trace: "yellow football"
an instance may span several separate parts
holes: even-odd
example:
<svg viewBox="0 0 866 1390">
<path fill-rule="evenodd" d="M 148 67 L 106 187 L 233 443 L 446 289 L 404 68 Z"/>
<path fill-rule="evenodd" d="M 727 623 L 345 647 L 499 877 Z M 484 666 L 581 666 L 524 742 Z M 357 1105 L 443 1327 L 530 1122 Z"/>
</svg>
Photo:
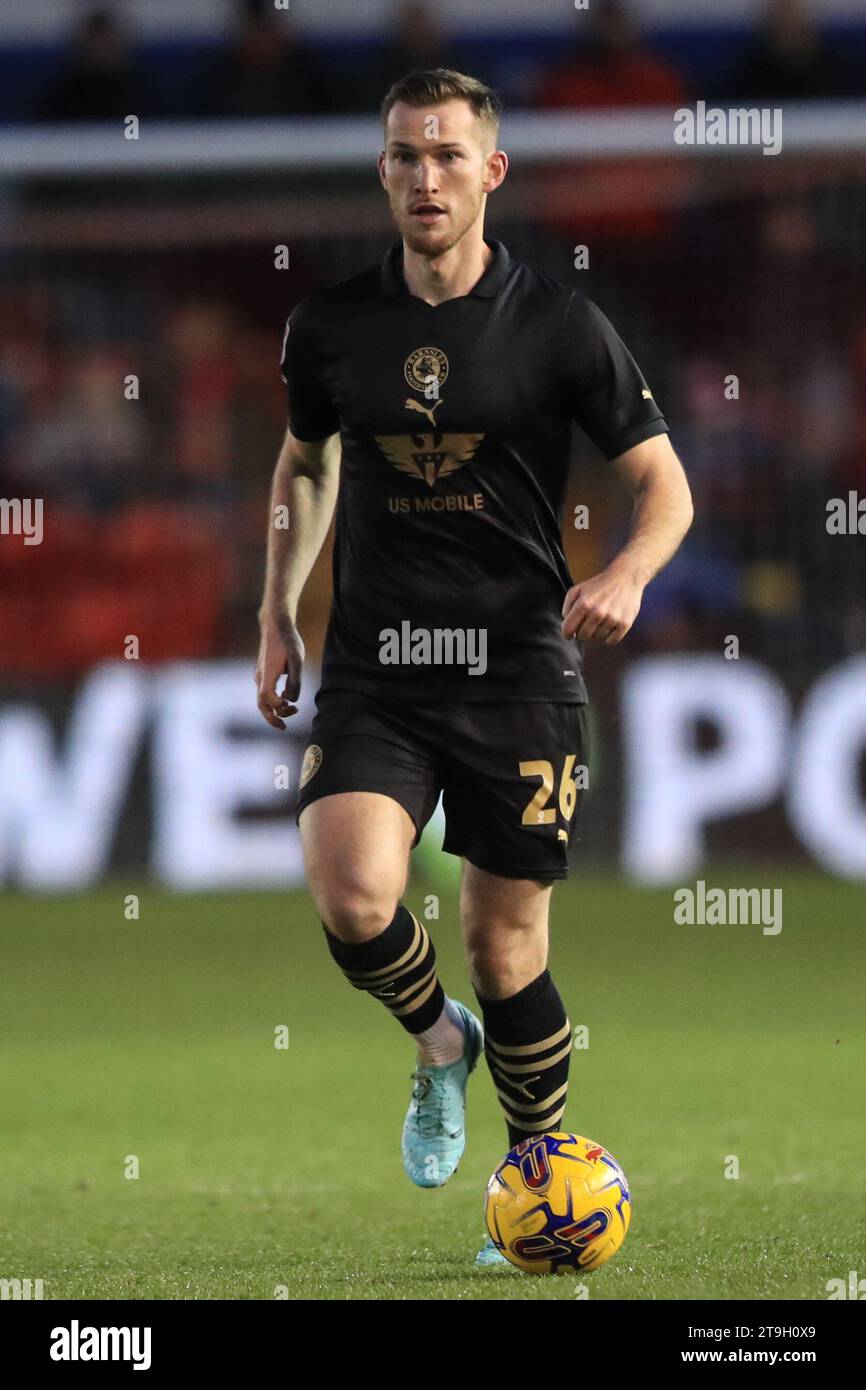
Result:
<svg viewBox="0 0 866 1390">
<path fill-rule="evenodd" d="M 558 1131 L 533 1136 L 515 1146 L 500 1163 L 487 1184 L 484 1207 L 488 1233 L 500 1252 L 521 1270 L 537 1274 L 588 1272 L 600 1267 L 618 1251 L 630 1226 L 631 1198 L 625 1174 L 614 1158 L 600 1145 L 584 1137 Z"/>
</svg>

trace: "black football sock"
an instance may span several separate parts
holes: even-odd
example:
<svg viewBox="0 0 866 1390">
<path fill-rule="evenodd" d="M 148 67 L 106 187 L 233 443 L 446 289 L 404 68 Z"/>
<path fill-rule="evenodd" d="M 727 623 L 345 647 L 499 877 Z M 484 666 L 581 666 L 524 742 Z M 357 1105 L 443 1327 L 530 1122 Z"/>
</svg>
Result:
<svg viewBox="0 0 866 1390">
<path fill-rule="evenodd" d="M 416 917 L 400 904 L 391 923 L 377 936 L 359 943 L 345 943 L 324 928 L 330 953 L 354 988 L 366 991 L 381 1000 L 408 1033 L 417 1034 L 429 1029 L 440 1018 L 446 999 L 435 969 L 435 951 L 427 930 Z"/>
<path fill-rule="evenodd" d="M 533 1134 L 559 1129 L 565 1108 L 572 1040 L 571 1028 L 562 1000 L 547 970 L 514 995 L 500 1000 L 488 1000 L 475 993 L 483 1013 L 486 1058 L 504 1114 L 511 1147 Z"/>
</svg>

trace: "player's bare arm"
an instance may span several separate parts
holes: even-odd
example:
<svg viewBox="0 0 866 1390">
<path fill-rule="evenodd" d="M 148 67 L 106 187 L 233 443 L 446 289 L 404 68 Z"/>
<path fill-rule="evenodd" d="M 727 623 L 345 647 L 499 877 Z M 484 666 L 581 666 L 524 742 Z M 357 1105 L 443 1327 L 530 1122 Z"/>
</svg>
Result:
<svg viewBox="0 0 866 1390">
<path fill-rule="evenodd" d="M 647 439 L 613 460 L 613 466 L 631 491 L 635 504 L 627 543 L 602 572 L 570 588 L 563 603 L 562 635 L 614 645 L 623 639 L 635 622 L 646 585 L 673 556 L 693 521 L 693 508 L 689 486 L 682 466 L 666 434 Z"/>
<path fill-rule="evenodd" d="M 265 720 L 274 728 L 286 729 L 285 719 L 296 713 L 305 648 L 295 625 L 300 595 L 324 543 L 332 518 L 339 484 L 340 442 L 337 434 L 321 441 L 301 442 L 288 430 L 276 464 L 272 487 L 267 548 L 267 566 L 263 601 L 259 611 L 260 645 L 255 678 L 258 689 L 258 706 Z M 283 692 L 278 693 L 276 685 L 284 674 L 287 678 Z M 289 525 L 276 524 L 285 517 Z"/>
</svg>

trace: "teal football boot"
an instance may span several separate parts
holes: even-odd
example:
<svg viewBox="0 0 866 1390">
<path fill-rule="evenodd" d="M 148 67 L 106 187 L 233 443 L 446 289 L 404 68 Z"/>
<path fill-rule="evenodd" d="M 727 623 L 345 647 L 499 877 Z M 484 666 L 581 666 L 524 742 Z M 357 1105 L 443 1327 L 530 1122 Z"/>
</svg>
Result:
<svg viewBox="0 0 866 1390">
<path fill-rule="evenodd" d="M 475 1266 L 486 1268 L 507 1269 L 517 1272 L 516 1268 L 499 1250 L 489 1235 L 475 1257 Z"/>
<path fill-rule="evenodd" d="M 465 1035 L 463 1056 L 456 1062 L 443 1066 L 427 1066 L 419 1064 L 413 1075 L 415 1083 L 402 1134 L 402 1153 L 405 1172 L 416 1185 L 427 1188 L 442 1186 L 454 1173 L 465 1148 L 465 1096 L 468 1077 L 474 1069 L 483 1048 L 483 1030 L 480 1021 L 463 1005 L 456 1000 L 451 1002 L 461 1015 Z"/>
</svg>

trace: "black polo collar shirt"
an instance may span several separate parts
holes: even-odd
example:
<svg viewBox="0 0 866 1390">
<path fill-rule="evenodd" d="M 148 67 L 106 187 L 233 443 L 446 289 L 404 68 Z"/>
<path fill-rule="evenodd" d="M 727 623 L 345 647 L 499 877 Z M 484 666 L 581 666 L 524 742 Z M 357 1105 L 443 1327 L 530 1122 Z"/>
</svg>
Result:
<svg viewBox="0 0 866 1390">
<path fill-rule="evenodd" d="M 466 297 L 477 298 L 493 298 L 503 286 L 509 274 L 512 263 L 508 251 L 500 241 L 485 239 L 486 244 L 494 253 L 491 262 Z M 403 275 L 404 254 L 402 241 L 397 241 L 391 246 L 382 263 L 381 276 L 382 293 L 385 297 L 404 296 L 412 298 Z"/>
<path fill-rule="evenodd" d="M 668 428 L 641 372 L 604 313 L 577 291 L 514 260 L 500 242 L 490 241 L 495 256 L 470 293 L 432 305 L 409 293 L 403 277 L 403 243 L 393 244 L 381 265 L 311 295 L 294 309 L 287 326 L 282 364 L 292 433 L 302 441 L 320 441 L 339 431 L 342 449 L 333 562 L 333 604 L 323 660 L 322 687 L 362 690 L 401 700 L 585 702 L 580 643 L 560 636 L 562 602 L 572 583 L 560 540 L 574 424 L 581 427 L 609 460 Z M 484 672 L 453 664 L 388 663 L 383 657 L 384 632 L 435 633 L 459 629 L 483 633 L 487 656 Z"/>
</svg>

